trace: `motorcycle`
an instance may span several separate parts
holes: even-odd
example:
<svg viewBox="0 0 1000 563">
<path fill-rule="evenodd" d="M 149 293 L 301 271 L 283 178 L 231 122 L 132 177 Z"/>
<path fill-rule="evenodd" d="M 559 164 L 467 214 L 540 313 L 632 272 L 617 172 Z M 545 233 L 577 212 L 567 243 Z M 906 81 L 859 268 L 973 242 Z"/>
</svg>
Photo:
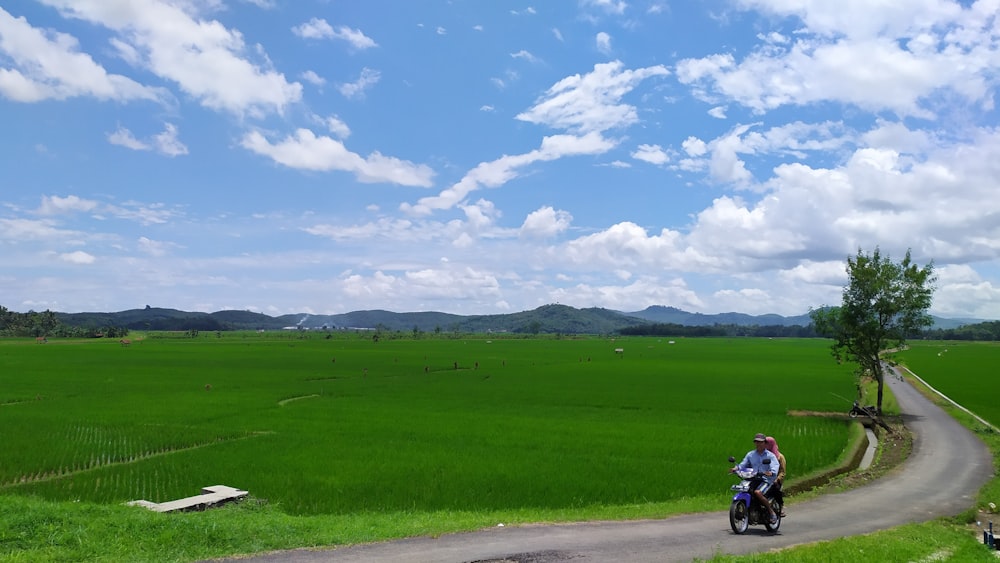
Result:
<svg viewBox="0 0 1000 563">
<path fill-rule="evenodd" d="M 770 513 L 766 507 L 762 505 L 753 493 L 750 482 L 758 475 L 753 469 L 741 470 L 737 467 L 734 473 L 741 479 L 741 483 L 731 486 L 731 490 L 735 491 L 730 507 L 729 518 L 732 530 L 737 534 L 744 534 L 750 526 L 763 524 L 768 532 L 777 532 L 781 525 L 782 501 L 774 495 L 773 487 L 764 494 L 770 503 L 777 517 L 775 524 L 770 523 Z M 729 457 L 730 464 L 736 461 L 734 457 Z M 768 464 L 770 460 L 765 459 L 763 463 Z"/>
<path fill-rule="evenodd" d="M 877 418 L 877 410 L 875 405 L 864 406 L 860 406 L 858 402 L 854 401 L 852 408 L 849 412 L 849 416 L 852 418 L 856 418 L 859 416 L 863 416 L 871 418 Z"/>
</svg>

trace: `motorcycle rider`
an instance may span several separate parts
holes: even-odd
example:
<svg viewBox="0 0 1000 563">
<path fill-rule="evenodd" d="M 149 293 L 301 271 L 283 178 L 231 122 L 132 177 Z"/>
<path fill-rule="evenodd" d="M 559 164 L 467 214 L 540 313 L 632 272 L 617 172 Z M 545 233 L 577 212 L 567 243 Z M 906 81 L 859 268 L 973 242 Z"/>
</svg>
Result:
<svg viewBox="0 0 1000 563">
<path fill-rule="evenodd" d="M 779 462 L 779 468 L 777 473 L 771 490 L 774 497 L 782 508 L 781 516 L 784 517 L 786 516 L 783 506 L 783 484 L 786 474 L 786 459 L 779 449 L 775 439 L 771 436 L 767 436 L 765 441 L 767 450 L 774 454 L 777 458 Z"/>
<path fill-rule="evenodd" d="M 770 521 L 772 525 L 777 523 L 777 516 L 766 497 L 765 494 L 773 483 L 776 476 L 776 470 L 770 468 L 779 468 L 779 461 L 775 455 L 766 448 L 766 436 L 762 433 L 757 433 L 754 438 L 755 449 L 749 451 L 741 462 L 729 471 L 733 473 L 740 470 L 754 469 L 756 475 L 751 481 L 751 487 L 754 495 L 762 506 L 766 507 L 770 516 Z M 768 464 L 763 463 L 765 459 L 769 460 Z"/>
</svg>

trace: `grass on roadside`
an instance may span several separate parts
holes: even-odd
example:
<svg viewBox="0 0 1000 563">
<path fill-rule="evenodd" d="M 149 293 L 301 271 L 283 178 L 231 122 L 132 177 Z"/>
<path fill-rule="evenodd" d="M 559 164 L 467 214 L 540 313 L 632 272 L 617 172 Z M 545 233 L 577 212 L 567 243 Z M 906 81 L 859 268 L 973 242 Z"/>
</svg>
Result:
<svg viewBox="0 0 1000 563">
<path fill-rule="evenodd" d="M 931 562 L 956 561 L 965 562 L 996 561 L 996 557 L 973 538 L 963 526 L 948 519 L 906 525 L 883 531 L 826 542 L 820 542 L 783 550 L 765 552 L 744 556 L 718 556 L 710 560 L 715 563 L 831 563 L 865 561 L 894 562 Z"/>
<path fill-rule="evenodd" d="M 701 511 L 718 502 L 717 498 L 692 498 L 670 503 L 617 506 L 594 506 L 560 510 L 524 510 L 497 512 L 465 512 L 461 511 L 374 513 L 343 515 L 295 516 L 255 499 L 204 512 L 159 514 L 137 507 L 88 503 L 52 502 L 32 497 L 0 495 L 0 562 L 90 561 L 101 562 L 181 562 L 287 549 L 355 544 L 418 536 L 428 536 L 493 527 L 501 523 L 509 526 L 528 523 L 659 518 L 669 515 Z"/>
</svg>

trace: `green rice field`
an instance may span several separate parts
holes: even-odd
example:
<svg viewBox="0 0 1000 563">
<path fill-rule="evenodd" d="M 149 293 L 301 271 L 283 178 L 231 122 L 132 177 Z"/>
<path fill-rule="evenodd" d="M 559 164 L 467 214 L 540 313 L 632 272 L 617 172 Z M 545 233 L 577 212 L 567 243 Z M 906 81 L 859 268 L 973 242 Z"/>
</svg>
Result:
<svg viewBox="0 0 1000 563">
<path fill-rule="evenodd" d="M 836 464 L 848 443 L 847 423 L 819 417 L 789 416 L 790 410 L 846 411 L 855 390 L 851 366 L 834 363 L 826 340 L 815 339 L 733 339 L 601 338 L 523 339 L 496 337 L 372 339 L 370 333 L 297 336 L 281 333 L 224 333 L 188 338 L 152 333 L 133 337 L 130 347 L 104 340 L 0 340 L 0 438 L 5 447 L 0 472 L 0 495 L 31 495 L 51 500 L 114 503 L 138 499 L 160 502 L 197 494 L 203 486 L 222 484 L 240 488 L 289 514 L 353 514 L 388 511 L 556 509 L 662 502 L 704 497 L 708 508 L 719 508 L 731 482 L 726 457 L 745 454 L 756 431 L 775 435 L 790 462 L 790 479 Z"/>
<path fill-rule="evenodd" d="M 896 354 L 896 359 L 942 393 L 996 426 L 1000 427 L 1000 401 L 994 384 L 997 380 L 997 366 L 1000 359 L 1000 342 L 928 341 L 912 341 L 907 350 Z"/>
</svg>

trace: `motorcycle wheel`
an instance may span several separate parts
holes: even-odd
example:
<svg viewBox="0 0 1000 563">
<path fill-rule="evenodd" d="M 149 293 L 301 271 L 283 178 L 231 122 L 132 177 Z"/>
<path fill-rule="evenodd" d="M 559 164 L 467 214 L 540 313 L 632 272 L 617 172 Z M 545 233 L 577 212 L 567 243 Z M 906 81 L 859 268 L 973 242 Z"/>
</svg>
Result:
<svg viewBox="0 0 1000 563">
<path fill-rule="evenodd" d="M 852 418 L 857 418 L 858 414 L 857 411 L 853 410 L 851 412 L 850 410 L 849 416 Z"/>
<path fill-rule="evenodd" d="M 770 532 L 777 532 L 780 527 L 782 519 L 780 513 L 781 515 L 781 507 L 779 504 L 772 501 L 772 507 L 775 511 L 777 518 L 776 523 L 772 525 L 769 520 L 769 514 L 766 510 L 762 510 L 764 518 L 765 529 Z"/>
<path fill-rule="evenodd" d="M 747 531 L 749 524 L 749 516 L 746 503 L 742 499 L 731 503 L 729 519 L 731 527 L 735 534 L 742 534 Z"/>
</svg>

